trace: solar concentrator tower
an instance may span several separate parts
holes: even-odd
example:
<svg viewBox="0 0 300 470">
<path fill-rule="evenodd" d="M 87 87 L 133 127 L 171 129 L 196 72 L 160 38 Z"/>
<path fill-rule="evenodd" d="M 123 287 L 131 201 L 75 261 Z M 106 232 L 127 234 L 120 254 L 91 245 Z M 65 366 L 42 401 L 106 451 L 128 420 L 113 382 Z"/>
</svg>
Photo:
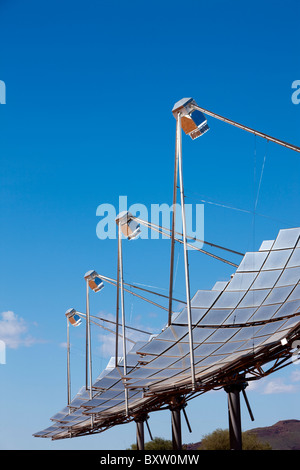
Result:
<svg viewBox="0 0 300 470">
<path fill-rule="evenodd" d="M 230 441 L 231 449 L 241 449 L 240 391 L 244 396 L 251 415 L 251 411 L 245 393 L 247 383 L 261 378 L 291 363 L 295 342 L 300 335 L 300 228 L 280 230 L 276 239 L 263 241 L 258 251 L 245 253 L 232 278 L 226 282 L 217 282 L 211 290 L 199 290 L 191 296 L 189 290 L 189 278 L 184 217 L 184 197 L 181 158 L 181 129 L 193 139 L 203 135 L 208 129 L 206 114 L 298 152 L 300 148 L 266 135 L 199 107 L 192 98 L 185 98 L 176 103 L 172 111 L 176 121 L 176 150 L 174 188 L 177 184 L 177 176 L 179 172 L 183 229 L 183 239 L 185 258 L 186 305 L 178 315 L 173 315 L 169 302 L 169 321 L 161 333 L 144 342 L 136 342 L 133 347 L 119 362 L 111 363 L 93 382 L 91 390 L 87 385 L 81 388 L 68 405 L 51 418 L 51 425 L 33 436 L 58 440 L 102 432 L 111 427 L 135 420 L 137 424 L 137 439 L 138 449 L 143 449 L 143 424 L 151 412 L 168 407 L 172 414 L 172 436 L 174 449 L 181 449 L 180 414 L 188 401 L 210 390 L 223 387 L 228 395 Z M 121 214 L 128 226 L 127 235 L 139 228 L 131 214 Z M 172 301 L 173 262 L 171 249 L 171 259 L 169 301 Z M 175 239 L 173 226 L 171 238 L 173 244 Z M 73 322 L 79 319 L 71 317 Z"/>
</svg>

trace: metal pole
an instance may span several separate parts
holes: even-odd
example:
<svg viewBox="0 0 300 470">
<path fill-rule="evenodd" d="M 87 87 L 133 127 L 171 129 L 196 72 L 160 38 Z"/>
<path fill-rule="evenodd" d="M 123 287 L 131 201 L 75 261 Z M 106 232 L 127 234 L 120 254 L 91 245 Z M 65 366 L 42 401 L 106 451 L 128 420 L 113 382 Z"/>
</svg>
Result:
<svg viewBox="0 0 300 470">
<path fill-rule="evenodd" d="M 70 375 L 70 343 L 69 324 L 69 320 L 67 317 L 67 402 L 69 406 L 71 399 L 71 394 Z"/>
<path fill-rule="evenodd" d="M 128 375 L 127 374 L 126 353 L 126 348 L 125 325 L 125 315 L 124 296 L 124 292 L 123 271 L 123 267 L 122 244 L 122 234 L 119 224 L 118 226 L 118 232 L 119 254 L 119 258 L 120 278 L 121 300 L 122 327 L 123 343 L 123 364 L 124 376 Z M 126 416 L 128 416 L 128 389 L 126 388 L 126 384 L 124 381 L 125 395 L 125 400 Z"/>
<path fill-rule="evenodd" d="M 90 399 L 92 399 L 92 363 L 91 344 L 91 340 L 90 319 L 89 294 L 89 287 L 88 280 L 86 280 L 86 334 L 87 332 L 86 339 L 86 389 L 88 389 L 89 387 L 90 393 Z M 88 387 L 88 382 L 87 378 L 89 374 L 89 385 Z"/>
<path fill-rule="evenodd" d="M 117 291 L 116 310 L 116 329 L 115 348 L 115 367 L 117 367 L 118 363 L 118 340 L 119 332 L 118 334 L 119 320 L 119 300 L 120 294 L 119 296 L 120 280 L 120 265 L 119 246 L 119 242 L 118 240 L 117 261 Z"/>
<path fill-rule="evenodd" d="M 184 196 L 183 179 L 182 156 L 181 126 L 181 113 L 178 113 L 177 122 L 177 139 L 176 146 L 177 144 L 178 165 L 179 169 L 180 191 L 181 200 L 182 222 L 182 227 L 184 250 L 185 279 L 186 289 L 187 312 L 188 320 L 189 341 L 190 357 L 191 370 L 192 382 L 192 390 L 195 391 L 195 379 L 194 356 L 193 346 L 192 323 L 190 295 L 189 270 L 188 259 L 187 242 L 186 229 L 185 206 Z"/>
<path fill-rule="evenodd" d="M 172 321 L 172 311 L 173 289 L 174 262 L 175 238 L 176 211 L 177 190 L 178 170 L 178 157 L 177 140 L 177 136 L 178 128 L 176 125 L 176 130 L 175 153 L 175 163 L 174 172 L 173 195 L 173 204 L 172 221 L 171 244 L 171 253 L 170 270 L 169 293 L 169 301 L 168 322 L 168 326 L 170 326 Z"/>
<path fill-rule="evenodd" d="M 88 343 L 88 303 L 88 282 L 86 279 L 86 340 L 85 363 L 86 361 L 85 368 L 85 374 L 86 390 L 88 390 L 88 360 L 89 356 Z"/>
<path fill-rule="evenodd" d="M 242 390 L 242 386 L 239 384 L 232 384 L 224 388 L 228 395 L 228 409 L 229 425 L 230 447 L 231 450 L 242 450 L 242 431 L 241 422 L 240 399 L 240 391 Z"/>
<path fill-rule="evenodd" d="M 251 409 L 250 404 L 245 391 L 246 390 L 242 389 L 242 393 L 244 397 L 247 408 L 252 422 L 253 420 L 254 422 L 254 416 Z"/>
</svg>

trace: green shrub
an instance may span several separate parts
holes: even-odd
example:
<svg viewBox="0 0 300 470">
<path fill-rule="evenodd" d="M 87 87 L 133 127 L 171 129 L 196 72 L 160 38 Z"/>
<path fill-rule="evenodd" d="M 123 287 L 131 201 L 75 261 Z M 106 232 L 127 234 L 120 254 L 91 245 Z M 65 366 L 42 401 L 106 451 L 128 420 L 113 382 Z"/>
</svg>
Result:
<svg viewBox="0 0 300 470">
<path fill-rule="evenodd" d="M 204 436 L 201 442 L 201 447 L 200 445 L 199 450 L 230 450 L 229 430 L 217 429 L 211 433 Z M 251 433 L 243 432 L 242 435 L 242 446 L 243 450 L 271 450 L 271 447 L 268 443 L 260 442 L 256 435 Z"/>
<path fill-rule="evenodd" d="M 172 441 L 157 437 L 156 436 L 153 440 L 145 443 L 144 448 L 146 450 L 171 450 L 173 449 L 172 445 Z M 132 444 L 129 450 L 137 450 L 137 446 L 136 444 Z"/>
</svg>

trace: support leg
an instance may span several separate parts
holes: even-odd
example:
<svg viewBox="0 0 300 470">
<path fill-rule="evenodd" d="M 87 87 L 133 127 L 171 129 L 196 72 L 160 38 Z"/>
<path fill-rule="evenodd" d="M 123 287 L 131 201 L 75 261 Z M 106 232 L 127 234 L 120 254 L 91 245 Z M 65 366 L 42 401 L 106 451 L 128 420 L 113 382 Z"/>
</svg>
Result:
<svg viewBox="0 0 300 470">
<path fill-rule="evenodd" d="M 137 450 L 144 450 L 144 443 L 145 445 L 144 436 L 144 422 L 147 420 L 148 416 L 146 415 L 140 415 L 135 418 L 136 426 L 136 438 Z"/>
<path fill-rule="evenodd" d="M 182 448 L 181 424 L 181 410 L 179 409 L 175 409 L 171 411 L 172 415 L 172 439 L 173 449 L 176 450 L 181 450 Z"/>
<path fill-rule="evenodd" d="M 245 388 L 245 384 L 238 383 L 226 386 L 224 388 L 228 395 L 228 408 L 229 424 L 230 446 L 230 450 L 242 450 L 242 431 L 241 422 L 240 399 L 240 392 Z"/>
<path fill-rule="evenodd" d="M 182 444 L 181 421 L 181 410 L 183 406 L 181 397 L 174 397 L 170 405 L 171 414 L 172 434 L 172 441 L 173 449 L 176 450 L 182 450 Z"/>
<path fill-rule="evenodd" d="M 137 450 L 144 450 L 144 421 L 141 420 L 136 422 L 136 436 L 137 446 Z"/>
</svg>

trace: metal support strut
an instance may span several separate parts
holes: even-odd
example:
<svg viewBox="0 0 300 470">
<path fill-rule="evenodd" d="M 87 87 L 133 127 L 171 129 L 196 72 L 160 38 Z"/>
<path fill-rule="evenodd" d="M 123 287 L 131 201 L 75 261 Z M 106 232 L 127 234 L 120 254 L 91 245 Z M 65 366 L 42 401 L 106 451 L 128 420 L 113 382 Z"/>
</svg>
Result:
<svg viewBox="0 0 300 470">
<path fill-rule="evenodd" d="M 241 421 L 240 398 L 240 392 L 246 388 L 247 384 L 246 381 L 242 383 L 237 383 L 225 386 L 224 389 L 228 395 L 228 406 L 229 426 L 230 448 L 232 450 L 242 450 L 242 432 Z"/>
</svg>

